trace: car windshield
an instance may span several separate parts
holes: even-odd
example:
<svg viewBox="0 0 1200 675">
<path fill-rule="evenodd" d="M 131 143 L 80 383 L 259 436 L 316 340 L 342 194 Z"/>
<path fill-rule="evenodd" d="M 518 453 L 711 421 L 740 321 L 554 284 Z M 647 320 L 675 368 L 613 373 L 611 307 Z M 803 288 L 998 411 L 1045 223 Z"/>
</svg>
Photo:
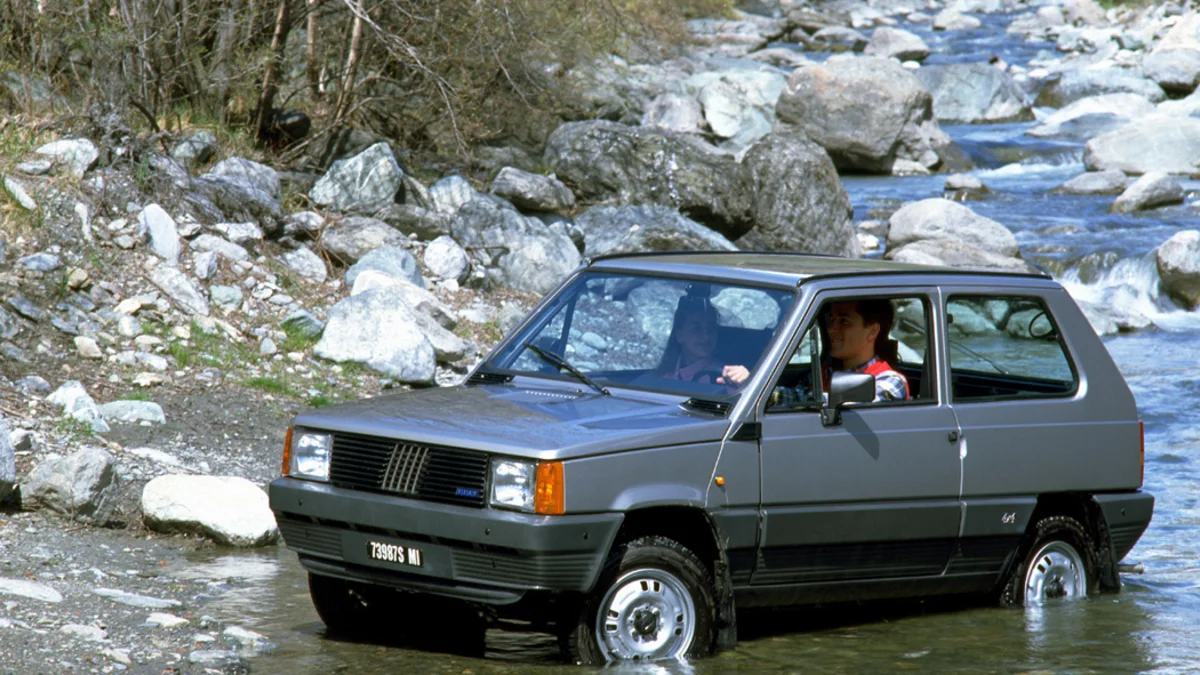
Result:
<svg viewBox="0 0 1200 675">
<path fill-rule="evenodd" d="M 702 397 L 720 397 L 736 394 L 759 363 L 795 295 L 791 290 L 769 289 L 696 280 L 588 272 L 579 276 L 527 324 L 523 331 L 490 359 L 488 367 L 501 371 L 580 380 L 602 392 L 609 386 L 641 388 Z M 736 365 L 745 370 L 740 378 L 725 373 L 737 374 Z"/>
</svg>

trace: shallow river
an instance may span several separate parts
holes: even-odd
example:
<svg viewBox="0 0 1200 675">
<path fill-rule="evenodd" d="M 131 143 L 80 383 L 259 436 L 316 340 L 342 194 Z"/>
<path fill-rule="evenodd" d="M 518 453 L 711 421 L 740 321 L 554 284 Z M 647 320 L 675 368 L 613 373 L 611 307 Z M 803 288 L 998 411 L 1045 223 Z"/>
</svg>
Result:
<svg viewBox="0 0 1200 675">
<path fill-rule="evenodd" d="M 639 673 L 874 673 L 878 672 L 1073 673 L 1200 673 L 1200 482 L 1196 451 L 1200 443 L 1200 363 L 1200 316 L 1179 310 L 1159 295 L 1151 251 L 1178 229 L 1200 227 L 1200 212 L 1181 206 L 1135 216 L 1107 215 L 1111 197 L 1066 197 L 1047 194 L 1049 189 L 1083 171 L 1080 144 L 1049 143 L 1022 136 L 1029 123 L 947 128 L 981 166 L 975 172 L 995 193 L 970 207 L 1005 224 L 1016 233 L 1026 258 L 1048 266 L 1076 297 L 1140 313 L 1155 322 L 1151 329 L 1105 341 L 1136 395 L 1146 431 L 1146 487 L 1158 500 L 1153 523 L 1126 561 L 1144 563 L 1144 574 L 1123 574 L 1124 591 L 1044 611 L 1023 611 L 949 602 L 913 602 L 742 617 L 742 642 L 737 650 L 702 662 L 611 669 Z M 546 636 L 489 631 L 484 656 L 436 652 L 429 646 L 358 644 L 327 639 L 308 598 L 304 574 L 292 553 L 282 548 L 265 553 L 218 553 L 173 572 L 179 575 L 225 581 L 225 591 L 197 609 L 266 634 L 278 646 L 272 654 L 252 659 L 253 672 L 295 675 L 341 672 L 448 673 L 555 673 L 582 672 L 559 661 L 554 641 Z M 1044 48 L 1018 44 L 1002 34 L 1008 17 L 991 16 L 981 29 L 955 39 L 917 29 L 936 51 L 930 62 L 983 61 L 995 53 L 1010 63 L 1026 63 Z M 922 178 L 844 178 L 860 220 L 874 207 L 939 195 L 944 177 Z M 1077 270 L 1077 261 L 1089 254 L 1108 254 L 1109 268 Z"/>
</svg>

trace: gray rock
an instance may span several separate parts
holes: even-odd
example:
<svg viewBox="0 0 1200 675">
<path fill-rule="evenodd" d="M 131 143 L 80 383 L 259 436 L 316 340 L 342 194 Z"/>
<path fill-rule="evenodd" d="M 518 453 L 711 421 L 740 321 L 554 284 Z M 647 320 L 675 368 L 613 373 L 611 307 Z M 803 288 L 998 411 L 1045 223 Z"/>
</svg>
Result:
<svg viewBox="0 0 1200 675">
<path fill-rule="evenodd" d="M 415 285 L 408 280 L 389 275 L 375 270 L 364 270 L 356 278 L 351 291 L 351 296 L 375 289 L 383 289 L 405 301 L 410 308 L 433 319 L 446 328 L 453 329 L 457 322 L 454 311 L 426 289 Z"/>
<path fill-rule="evenodd" d="M 453 363 L 462 359 L 473 351 L 473 344 L 459 337 L 426 314 L 421 312 L 414 312 L 418 327 L 434 350 L 437 361 L 441 363 Z"/>
<path fill-rule="evenodd" d="M 1170 296 L 1186 308 L 1193 309 L 1200 305 L 1200 230 L 1184 230 L 1174 234 L 1155 251 L 1157 269 L 1164 288 Z"/>
<path fill-rule="evenodd" d="M 586 244 L 585 256 L 592 257 L 613 253 L 678 250 L 737 250 L 736 246 L 723 236 L 681 215 L 672 209 L 659 205 L 638 206 L 594 207 L 579 215 L 575 222 L 584 232 Z"/>
<path fill-rule="evenodd" d="M 406 236 L 379 220 L 367 217 L 352 216 L 344 218 L 340 224 L 327 230 L 322 238 L 322 243 L 326 251 L 346 263 L 352 265 L 373 250 L 385 247 L 405 247 L 410 243 Z"/>
<path fill-rule="evenodd" d="M 1157 50 L 1146 56 L 1142 62 L 1143 75 L 1155 82 L 1167 93 L 1176 96 L 1186 95 L 1195 90 L 1200 79 L 1200 50 L 1181 48 L 1179 49 Z"/>
<path fill-rule="evenodd" d="M 369 270 L 378 272 L 382 274 L 407 281 L 417 286 L 423 287 L 424 283 L 417 260 L 409 251 L 402 247 L 389 246 L 374 249 L 362 257 L 346 271 L 345 278 L 346 286 L 353 286 L 358 275 L 363 272 Z"/>
<path fill-rule="evenodd" d="M 901 61 L 922 61 L 930 55 L 931 51 L 927 44 L 918 36 L 906 30 L 884 26 L 876 29 L 864 50 L 864 55 L 885 58 L 895 57 Z"/>
<path fill-rule="evenodd" d="M 1155 111 L 1155 106 L 1141 95 L 1128 93 L 1116 93 L 1093 96 L 1077 100 L 1048 116 L 1025 132 L 1030 136 L 1060 140 L 1086 141 L 1094 137 L 1121 127 L 1134 119 L 1145 117 Z"/>
<path fill-rule="evenodd" d="M 19 390 L 27 395 L 43 395 L 49 393 L 51 388 L 49 384 L 45 379 L 35 375 L 31 375 L 17 380 L 15 384 Z"/>
<path fill-rule="evenodd" d="M 1153 116 L 1149 116 L 1092 139 L 1085 145 L 1084 164 L 1089 171 L 1117 169 L 1129 174 L 1139 175 L 1152 171 L 1162 171 L 1174 174 L 1191 174 L 1197 171 L 1197 162 L 1200 158 L 1200 119 Z"/>
<path fill-rule="evenodd" d="M 275 645 L 262 635 L 238 626 L 230 626 L 223 631 L 222 635 L 225 641 L 235 647 L 239 652 L 255 655 L 261 655 L 269 653 L 274 650 Z"/>
<path fill-rule="evenodd" d="M 327 271 L 325 262 L 322 258 L 305 246 L 301 246 L 295 250 L 284 253 L 281 257 L 282 262 L 290 269 L 306 281 L 313 284 L 323 283 L 327 278 Z"/>
<path fill-rule="evenodd" d="M 980 20 L 972 16 L 963 13 L 955 7 L 950 7 L 938 13 L 934 18 L 933 23 L 934 30 L 943 31 L 973 30 L 978 28 L 983 24 Z"/>
<path fill-rule="evenodd" d="M 317 213 L 310 211 L 303 211 L 290 214 L 284 219 L 283 232 L 284 236 L 314 238 L 324 226 L 326 221 L 324 217 Z"/>
<path fill-rule="evenodd" d="M 480 198 L 460 207 L 451 223 L 451 234 L 466 247 L 476 247 L 475 254 L 495 283 L 525 291 L 542 294 L 550 291 L 581 262 L 578 250 L 565 228 L 546 225 L 537 219 L 524 216 L 491 200 Z"/>
<path fill-rule="evenodd" d="M 385 223 L 399 232 L 408 235 L 415 235 L 418 240 L 428 241 L 449 232 L 449 218 L 440 212 L 408 204 L 391 204 L 375 213 L 375 218 Z"/>
<path fill-rule="evenodd" d="M 403 183 L 404 203 L 416 207 L 427 210 L 433 210 L 437 207 L 429 189 L 420 181 L 411 175 L 405 174 L 403 177 Z M 518 152 L 524 152 L 513 148 Z"/>
<path fill-rule="evenodd" d="M 1049 83 L 1041 89 L 1034 103 L 1037 106 L 1060 108 L 1080 99 L 1103 94 L 1124 93 L 1137 94 L 1154 103 L 1164 100 L 1165 94 L 1160 86 L 1151 80 L 1131 71 L 1116 68 L 1086 69 L 1065 71 L 1060 78 Z"/>
<path fill-rule="evenodd" d="M 200 288 L 189 278 L 185 274 L 174 268 L 167 265 L 159 265 L 149 272 L 148 277 L 152 283 L 165 293 L 176 305 L 188 313 L 208 316 L 210 310 L 208 302 Z"/>
<path fill-rule="evenodd" d="M 1023 261 L 1017 258 L 998 254 L 990 250 L 986 250 L 962 241 L 943 239 L 929 239 L 916 241 L 887 252 L 885 257 L 900 262 L 915 264 L 988 269 L 1022 272 L 1028 272 L 1032 269 Z"/>
<path fill-rule="evenodd" d="M 989 191 L 982 181 L 978 177 L 968 174 L 954 174 L 947 177 L 942 188 L 947 191 L 964 191 L 978 193 L 983 193 Z"/>
<path fill-rule="evenodd" d="M 277 171 L 269 166 L 239 157 L 233 157 L 220 162 L 211 169 L 206 175 L 210 177 L 225 177 L 253 188 L 264 193 L 276 201 L 281 198 L 281 184 L 280 177 Z"/>
<path fill-rule="evenodd" d="M 278 353 L 278 348 L 274 340 L 268 337 L 265 337 L 260 341 L 259 354 L 265 356 L 270 356 Z"/>
<path fill-rule="evenodd" d="M 42 252 L 18 258 L 17 263 L 28 270 L 40 272 L 49 272 L 58 269 L 63 265 L 60 257 L 56 255 Z"/>
<path fill-rule="evenodd" d="M 700 103 L 694 97 L 668 92 L 661 95 L 654 99 L 644 112 L 641 119 L 641 126 L 681 133 L 698 133 L 705 121 Z"/>
<path fill-rule="evenodd" d="M 451 175 L 440 179 L 430 186 L 429 191 L 437 212 L 447 216 L 453 216 L 462 205 L 473 200 L 477 193 L 466 179 L 457 175 Z"/>
<path fill-rule="evenodd" d="M 215 154 L 217 139 L 212 132 L 204 130 L 192 133 L 175 147 L 171 154 L 173 159 L 188 170 L 193 170 L 198 166 L 211 160 Z"/>
<path fill-rule="evenodd" d="M 281 323 L 281 328 L 290 335 L 296 335 L 311 339 L 320 336 L 325 327 L 319 320 L 306 310 L 296 310 L 287 316 Z"/>
<path fill-rule="evenodd" d="M 208 251 L 217 253 L 221 257 L 234 261 L 249 261 L 251 256 L 245 248 L 222 238 L 211 234 L 203 234 L 190 241 L 191 250 L 203 252 Z"/>
<path fill-rule="evenodd" d="M 397 194 L 403 183 L 404 174 L 388 144 L 381 142 L 371 146 L 351 159 L 335 162 L 324 176 L 310 189 L 309 196 L 313 203 L 341 213 L 361 212 L 369 213 L 395 202 Z"/>
<path fill-rule="evenodd" d="M 242 547 L 266 546 L 278 540 L 279 532 L 269 506 L 266 492 L 246 479 L 232 476 L 164 475 L 151 480 L 143 490 L 141 500 L 144 522 L 150 529 L 161 532 L 181 532 L 202 534 L 221 544 Z"/>
<path fill-rule="evenodd" d="M 1125 173 L 1116 169 L 1085 173 L 1070 179 L 1053 190 L 1057 193 L 1083 195 L 1096 195 L 1121 194 L 1128 186 L 1130 182 Z"/>
<path fill-rule="evenodd" d="M 491 193 L 510 201 L 519 208 L 534 211 L 552 212 L 570 209 L 575 203 L 574 194 L 560 181 L 552 177 L 535 174 L 512 167 L 504 167 L 492 182 Z"/>
<path fill-rule="evenodd" d="M 34 211 L 39 208 L 37 203 L 29 193 L 22 183 L 8 176 L 3 176 L 3 184 L 6 191 L 17 203 L 21 207 L 28 211 Z"/>
<path fill-rule="evenodd" d="M 629 126 L 605 121 L 587 121 L 564 124 L 552 133 L 547 143 L 545 158 L 561 180 L 573 189 L 577 197 L 592 201 L 612 201 L 620 203 L 661 204 L 672 208 L 730 238 L 741 236 L 749 229 L 748 204 L 734 188 L 737 174 L 735 161 L 692 136 Z M 452 224 L 451 229 L 459 241 L 466 243 Z"/>
<path fill-rule="evenodd" d="M 124 400 L 119 400 L 100 405 L 100 410 L 105 419 L 124 422 L 138 422 L 145 421 L 158 424 L 165 424 L 165 416 L 160 404 L 146 401 Z"/>
<path fill-rule="evenodd" d="M 158 598 L 130 593 L 119 589 L 95 588 L 91 592 L 95 595 L 105 598 L 122 605 L 146 609 L 165 609 L 178 608 L 183 606 L 181 602 L 175 600 Z"/>
<path fill-rule="evenodd" d="M 113 457 L 102 449 L 86 447 L 67 457 L 42 461 L 27 475 L 21 486 L 22 507 L 28 509 L 46 508 L 74 518 L 103 525 L 108 522 L 116 505 L 118 487 Z"/>
<path fill-rule="evenodd" d="M 96 433 L 107 433 L 109 429 L 97 405 L 80 382 L 74 380 L 66 382 L 47 397 L 48 401 L 61 407 L 64 415 L 76 420 L 90 424 Z"/>
<path fill-rule="evenodd" d="M 205 203 L 219 210 L 212 220 L 220 221 L 257 222 L 269 236 L 280 232 L 283 213 L 278 196 L 262 189 L 257 185 L 269 181 L 262 179 L 250 180 L 231 169 L 226 173 L 220 174 L 210 172 L 194 180 L 191 185 L 194 195 L 185 196 L 194 207 L 197 203 Z"/>
<path fill-rule="evenodd" d="M 244 222 L 240 223 L 216 223 L 211 228 L 218 232 L 226 239 L 241 246 L 253 246 L 264 241 L 264 232 L 255 222 Z"/>
<path fill-rule="evenodd" d="M 11 340 L 22 331 L 22 321 L 16 316 L 0 306 L 0 339 L 7 340 Z"/>
<path fill-rule="evenodd" d="M 214 670 L 221 673 L 237 674 L 250 672 L 249 662 L 235 651 L 227 650 L 197 650 L 189 653 L 188 662 L 208 670 Z"/>
<path fill-rule="evenodd" d="M 444 279 L 451 279 L 460 282 L 465 280 L 470 271 L 470 262 L 465 250 L 452 238 L 445 234 L 431 241 L 425 248 L 423 260 L 425 266 L 435 278 Z"/>
<path fill-rule="evenodd" d="M 137 217 L 138 231 L 149 237 L 149 244 L 151 251 L 172 265 L 176 264 L 181 251 L 181 243 L 175 220 L 163 209 L 157 204 L 151 204 L 139 212 Z"/>
<path fill-rule="evenodd" d="M 35 153 L 51 157 L 58 164 L 65 165 L 76 178 L 82 178 L 87 171 L 95 164 L 99 157 L 99 152 L 91 140 L 80 138 L 71 139 L 63 139 L 46 144 L 36 149 Z"/>
<path fill-rule="evenodd" d="M 775 115 L 775 105 L 788 80 L 783 73 L 767 68 L 733 68 L 724 70 L 699 72 L 683 82 L 685 89 L 697 91 L 698 101 L 702 105 L 704 118 L 713 134 L 722 139 L 718 146 L 729 152 L 738 152 L 772 131 Z"/>
<path fill-rule="evenodd" d="M 12 497 L 16 482 L 15 448 L 6 419 L 0 413 L 0 504 L 7 503 Z"/>
<path fill-rule="evenodd" d="M 232 286 L 214 285 L 209 288 L 209 293 L 212 304 L 224 310 L 228 311 L 236 309 L 242 303 L 243 297 L 242 291 L 238 287 Z"/>
<path fill-rule="evenodd" d="M 209 279 L 217 272 L 219 265 L 219 254 L 215 251 L 193 251 L 192 256 L 192 265 L 194 274 L 198 279 L 205 280 Z"/>
<path fill-rule="evenodd" d="M 364 292 L 341 301 L 330 309 L 328 322 L 321 338 L 312 352 L 318 357 L 330 360 L 359 362 L 402 382 L 413 383 L 431 383 L 437 366 L 434 348 L 418 327 L 416 314 L 403 299 L 382 289 Z"/>
<path fill-rule="evenodd" d="M 0 594 L 13 595 L 52 604 L 60 603 L 63 598 L 60 593 L 48 585 L 31 581 L 19 579 L 0 578 Z"/>
<path fill-rule="evenodd" d="M 133 338 L 142 334 L 143 330 L 139 321 L 134 317 L 126 315 L 119 318 L 117 322 L 118 328 L 118 332 L 122 337 Z"/>
<path fill-rule="evenodd" d="M 933 117 L 933 98 L 916 76 L 892 61 L 870 57 L 835 58 L 823 64 L 794 70 L 776 107 L 779 121 L 797 128 L 826 150 L 838 169 L 890 174 L 898 160 L 906 160 L 934 169 L 940 162 L 936 147 L 950 142 Z"/>
<path fill-rule="evenodd" d="M 839 47 L 843 49 L 859 52 L 863 51 L 869 42 L 865 35 L 855 29 L 844 26 L 827 26 L 819 30 L 811 36 L 811 40 L 814 45 L 829 48 Z"/>
<path fill-rule="evenodd" d="M 1158 171 L 1153 171 L 1145 174 L 1136 180 L 1114 201 L 1109 210 L 1118 213 L 1129 213 L 1157 208 L 1163 206 L 1183 203 L 1185 195 L 1182 186 L 1167 173 Z"/>
<path fill-rule="evenodd" d="M 50 172 L 54 165 L 53 160 L 47 159 L 35 159 L 18 163 L 16 168 L 18 172 L 30 176 L 41 176 Z"/>
<path fill-rule="evenodd" d="M 934 114 L 940 123 L 995 123 L 1028 120 L 1033 116 L 1023 91 L 1006 72 L 985 63 L 969 63 L 926 66 L 915 71 L 916 75 L 932 94 Z"/>
<path fill-rule="evenodd" d="M 7 304 L 20 315 L 33 321 L 41 321 L 47 318 L 47 312 L 39 306 L 21 295 L 15 295 L 6 299 Z"/>
<path fill-rule="evenodd" d="M 974 213 L 970 208 L 946 199 L 934 198 L 907 204 L 891 216 L 887 241 L 889 249 L 897 249 L 913 242 L 924 240 L 951 240 L 964 243 L 1003 257 L 1016 257 L 1019 251 L 1015 236 L 1003 225 L 989 218 Z"/>
<path fill-rule="evenodd" d="M 83 358 L 98 359 L 103 358 L 103 352 L 99 347 L 95 339 L 84 336 L 75 336 L 74 341 L 78 355 Z"/>
</svg>

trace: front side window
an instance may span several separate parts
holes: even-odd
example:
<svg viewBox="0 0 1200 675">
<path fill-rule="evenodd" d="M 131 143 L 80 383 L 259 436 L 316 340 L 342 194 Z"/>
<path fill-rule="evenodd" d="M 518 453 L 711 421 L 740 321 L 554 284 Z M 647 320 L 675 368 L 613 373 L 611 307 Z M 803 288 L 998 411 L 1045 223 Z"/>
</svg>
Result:
<svg viewBox="0 0 1200 675">
<path fill-rule="evenodd" d="M 1045 303 L 1037 297 L 954 295 L 947 302 L 947 340 L 949 351 L 953 401 L 959 402 L 1072 395 L 1077 390 L 1078 380 L 1057 326 Z"/>
<path fill-rule="evenodd" d="M 520 334 L 488 361 L 492 368 L 513 373 L 568 377 L 560 359 L 601 386 L 617 385 L 702 396 L 723 396 L 737 393 L 759 363 L 795 295 L 791 290 L 767 289 L 703 281 L 618 274 L 583 273 L 537 314 Z"/>
</svg>

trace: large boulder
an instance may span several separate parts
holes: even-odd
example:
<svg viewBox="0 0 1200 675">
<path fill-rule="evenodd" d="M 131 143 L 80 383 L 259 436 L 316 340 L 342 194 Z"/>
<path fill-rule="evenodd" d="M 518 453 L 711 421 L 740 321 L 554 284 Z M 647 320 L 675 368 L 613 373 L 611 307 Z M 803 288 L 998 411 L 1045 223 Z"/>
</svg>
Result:
<svg viewBox="0 0 1200 675">
<path fill-rule="evenodd" d="M 1156 83 L 1167 93 L 1175 96 L 1186 95 L 1195 90 L 1200 80 L 1200 50 L 1187 48 L 1157 50 L 1144 58 L 1142 64 L 1143 74 Z"/>
<path fill-rule="evenodd" d="M 931 198 L 908 204 L 894 213 L 890 219 L 887 241 L 889 250 L 897 249 L 913 242 L 925 240 L 950 240 L 965 243 L 985 251 L 1008 257 L 1019 256 L 1019 249 L 1014 235 L 1003 225 L 989 218 L 977 214 L 964 205 L 943 198 Z"/>
<path fill-rule="evenodd" d="M 926 66 L 915 71 L 916 75 L 933 95 L 933 111 L 940 123 L 994 123 L 1032 119 L 1032 114 L 1023 91 L 1006 72 L 985 63 L 966 63 Z"/>
<path fill-rule="evenodd" d="M 940 162 L 935 146 L 948 142 L 933 116 L 933 98 L 918 78 L 895 62 L 871 57 L 833 57 L 823 64 L 794 70 L 776 106 L 778 121 L 797 128 L 827 151 L 838 169 L 891 174 L 897 161 L 914 162 L 926 168 L 936 167 Z"/>
<path fill-rule="evenodd" d="M 1054 112 L 1026 131 L 1027 135 L 1042 138 L 1061 140 L 1084 141 L 1120 127 L 1135 119 L 1139 119 L 1155 112 L 1155 105 L 1141 95 L 1128 93 L 1098 95 L 1077 100 Z"/>
<path fill-rule="evenodd" d="M 423 288 L 424 282 L 417 260 L 406 248 L 393 246 L 386 246 L 372 250 L 363 256 L 352 266 L 346 272 L 345 281 L 348 286 L 353 286 L 358 275 L 366 271 L 372 271 L 399 279 Z"/>
<path fill-rule="evenodd" d="M 373 289 L 342 300 L 332 307 L 321 339 L 313 349 L 313 353 L 320 358 L 341 362 L 349 361 L 360 363 L 403 382 L 419 384 L 432 383 L 435 374 L 436 360 L 434 348 L 419 328 L 417 315 L 404 299 L 385 289 Z"/>
<path fill-rule="evenodd" d="M 1036 106 L 1060 108 L 1080 99 L 1103 94 L 1122 93 L 1137 94 L 1150 101 L 1156 103 L 1165 99 L 1165 93 L 1159 85 L 1137 73 L 1119 68 L 1105 68 L 1103 69 L 1080 69 L 1067 71 L 1058 78 L 1042 88 L 1035 101 Z"/>
<path fill-rule="evenodd" d="M 1185 230 L 1176 233 L 1156 249 L 1156 264 L 1163 288 L 1174 299 L 1190 309 L 1200 306 L 1200 230 Z"/>
<path fill-rule="evenodd" d="M 737 241 L 740 248 L 812 252 L 857 257 L 861 252 L 851 222 L 852 206 L 848 195 L 828 154 L 817 144 L 795 133 L 780 131 L 761 139 L 747 151 L 739 168 L 740 188 L 752 205 L 751 217 L 755 228 Z"/>
<path fill-rule="evenodd" d="M 448 316 L 448 309 L 434 297 L 423 289 L 419 289 L 404 280 L 374 271 L 365 271 L 357 277 L 351 292 L 352 296 L 377 290 L 396 296 L 405 301 L 414 312 L 417 327 L 433 348 L 436 359 L 440 362 L 452 362 L 460 360 L 471 350 L 471 344 L 453 333 L 428 312 L 420 310 L 413 301 L 413 295 L 423 294 L 429 297 L 435 305 L 443 310 L 443 316 Z"/>
<path fill-rule="evenodd" d="M 165 475 L 152 479 L 143 489 L 141 500 L 144 522 L 148 528 L 161 532 L 178 532 L 202 534 L 221 544 L 240 547 L 251 547 L 272 544 L 278 540 L 279 532 L 265 491 L 244 478 L 227 476 Z"/>
<path fill-rule="evenodd" d="M 894 57 L 902 61 L 922 61 L 930 55 L 931 51 L 927 44 L 918 36 L 906 30 L 884 26 L 876 29 L 873 34 L 863 53 L 868 56 L 876 56 L 882 58 L 889 58 Z"/>
<path fill-rule="evenodd" d="M 278 234 L 282 228 L 283 211 L 278 196 L 261 188 L 265 182 L 262 174 L 252 174 L 236 171 L 231 169 L 220 173 L 211 172 L 197 178 L 190 185 L 191 193 L 184 197 L 194 208 L 202 208 L 205 213 L 215 208 L 222 217 L 214 219 L 235 222 L 257 222 L 267 235 Z"/>
<path fill-rule="evenodd" d="M 249 186 L 264 193 L 277 202 L 281 197 L 281 182 L 279 174 L 275 169 L 260 163 L 238 157 L 234 157 L 222 161 L 215 165 L 206 175 L 210 177 L 224 177 Z"/>
<path fill-rule="evenodd" d="M 1180 49 L 1200 49 L 1200 13 L 1192 11 L 1180 17 L 1154 49 L 1154 53 Z"/>
<path fill-rule="evenodd" d="M 733 189 L 736 178 L 736 164 L 733 158 L 689 135 L 629 126 L 600 120 L 564 124 L 553 132 L 547 142 L 544 160 L 573 191 L 584 200 L 640 204 L 660 204 L 668 206 L 730 238 L 741 236 L 750 226 L 747 217 L 748 204 L 739 201 L 737 191 Z M 452 225 L 452 232 L 459 241 L 464 242 Z"/>
<path fill-rule="evenodd" d="M 719 147 L 736 153 L 772 130 L 775 114 L 775 104 L 786 84 L 787 76 L 775 68 L 730 69 L 697 73 L 683 82 L 683 88 L 695 92 L 706 122 L 713 135 L 720 139 Z"/>
<path fill-rule="evenodd" d="M 1121 194 L 1130 184 L 1129 178 L 1120 170 L 1111 169 L 1097 172 L 1086 172 L 1067 181 L 1052 191 L 1056 193 L 1082 195 L 1114 195 Z"/>
<path fill-rule="evenodd" d="M 723 236 L 681 215 L 669 207 L 658 205 L 626 206 L 596 206 L 579 215 L 575 221 L 584 234 L 586 245 L 585 254 L 589 258 L 607 254 L 635 252 L 681 250 L 737 250 L 736 246 Z"/>
<path fill-rule="evenodd" d="M 451 235 L 464 246 L 473 249 L 492 283 L 538 294 L 547 293 L 582 262 L 580 254 L 563 223 L 547 224 L 538 219 L 522 215 L 506 202 L 480 197 L 458 208 L 451 223 Z"/>
<path fill-rule="evenodd" d="M 99 448 L 87 447 L 67 457 L 48 458 L 39 463 L 25 478 L 21 485 L 22 508 L 29 509 L 46 508 L 70 517 L 102 525 L 108 523 L 115 509 L 117 497 L 117 480 L 113 458 L 109 453 Z"/>
<path fill-rule="evenodd" d="M 1018 258 L 999 254 L 962 241 L 942 239 L 930 239 L 912 242 L 897 249 L 888 251 L 885 257 L 902 263 L 972 268 L 992 269 L 1019 272 L 1029 272 L 1033 270 L 1026 263 Z"/>
<path fill-rule="evenodd" d="M 1200 159 L 1200 119 L 1169 117 L 1153 115 L 1135 121 L 1125 126 L 1092 139 L 1085 145 L 1084 164 L 1089 171 L 1118 169 L 1128 174 L 1138 175 L 1157 170 L 1175 174 L 1191 174 L 1197 172 L 1197 163 Z"/>
<path fill-rule="evenodd" d="M 1111 205 L 1110 212 L 1129 213 L 1170 205 L 1183 203 L 1185 195 L 1182 186 L 1167 173 L 1159 171 L 1152 171 L 1143 175 L 1131 184 Z"/>
<path fill-rule="evenodd" d="M 491 188 L 492 193 L 511 202 L 519 208 L 532 211 L 553 212 L 567 210 L 574 206 L 575 202 L 574 194 L 560 181 L 553 177 L 535 174 L 513 167 L 506 167 L 501 170 L 493 181 Z"/>
<path fill-rule="evenodd" d="M 327 173 L 318 180 L 309 192 L 309 196 L 313 203 L 341 213 L 359 212 L 370 213 L 397 201 L 397 194 L 404 182 L 404 174 L 387 142 L 378 142 L 350 159 L 334 162 Z"/>
<path fill-rule="evenodd" d="M 343 219 L 341 223 L 326 230 L 322 238 L 322 243 L 326 251 L 347 264 L 354 264 L 370 252 L 382 247 L 406 247 L 410 242 L 404 234 L 378 219 L 362 216 L 351 216 Z"/>
</svg>

